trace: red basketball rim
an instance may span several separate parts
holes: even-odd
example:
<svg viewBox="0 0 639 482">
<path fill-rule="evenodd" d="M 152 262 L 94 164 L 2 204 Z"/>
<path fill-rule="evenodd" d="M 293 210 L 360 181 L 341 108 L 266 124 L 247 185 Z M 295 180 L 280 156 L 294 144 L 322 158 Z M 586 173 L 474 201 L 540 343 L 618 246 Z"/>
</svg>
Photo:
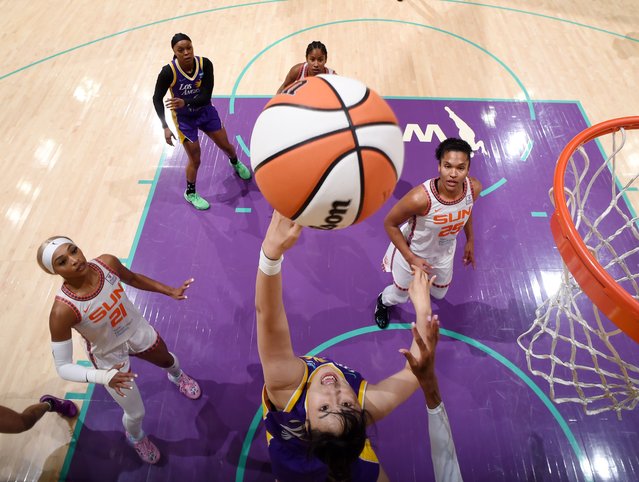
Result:
<svg viewBox="0 0 639 482">
<path fill-rule="evenodd" d="M 553 191 L 555 210 L 551 218 L 551 228 L 556 244 L 567 267 L 583 291 L 604 314 L 629 336 L 639 343 L 639 301 L 635 300 L 601 265 L 589 251 L 575 226 L 567 206 L 564 191 L 564 177 L 569 160 L 575 151 L 584 144 L 598 137 L 615 132 L 623 128 L 627 130 L 639 129 L 639 115 L 609 120 L 595 125 L 583 131 L 572 139 L 564 149 L 559 157 L 554 174 Z"/>
</svg>

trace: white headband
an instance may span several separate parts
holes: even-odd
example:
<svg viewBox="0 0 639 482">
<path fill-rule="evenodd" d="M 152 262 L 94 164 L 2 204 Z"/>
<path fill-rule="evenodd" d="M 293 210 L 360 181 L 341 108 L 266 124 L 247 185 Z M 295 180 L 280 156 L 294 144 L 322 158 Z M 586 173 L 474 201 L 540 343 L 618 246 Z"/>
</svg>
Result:
<svg viewBox="0 0 639 482">
<path fill-rule="evenodd" d="M 50 241 L 43 250 L 42 254 L 41 261 L 44 266 L 50 274 L 55 274 L 53 267 L 53 256 L 57 248 L 65 244 L 73 244 L 73 241 L 68 238 L 64 237 L 59 237 Z"/>
</svg>

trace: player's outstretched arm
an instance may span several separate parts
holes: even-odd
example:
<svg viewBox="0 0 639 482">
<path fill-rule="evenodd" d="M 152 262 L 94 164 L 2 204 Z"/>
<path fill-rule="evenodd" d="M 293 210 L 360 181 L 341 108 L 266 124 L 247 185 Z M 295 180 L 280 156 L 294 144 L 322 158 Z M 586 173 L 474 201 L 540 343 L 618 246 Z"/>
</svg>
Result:
<svg viewBox="0 0 639 482">
<path fill-rule="evenodd" d="M 180 287 L 172 287 L 159 282 L 139 273 L 132 272 L 121 263 L 117 257 L 105 253 L 98 258 L 116 272 L 116 273 L 124 283 L 135 288 L 147 291 L 157 292 L 173 298 L 177 300 L 183 300 L 187 298 L 185 292 L 190 286 L 194 282 L 194 278 L 187 279 Z"/>
<path fill-rule="evenodd" d="M 374 421 L 378 421 L 390 413 L 412 395 L 419 386 L 418 381 L 411 371 L 410 365 L 407 361 L 402 370 L 374 385 L 369 385 L 366 392 L 366 408 L 371 414 Z M 415 330 L 419 330 L 424 336 L 428 336 L 429 332 L 432 328 L 430 296 L 430 290 L 436 277 L 434 276 L 429 280 L 427 274 L 416 266 L 412 266 L 414 276 L 409 287 L 409 294 L 415 309 L 416 315 Z M 417 357 L 419 351 L 418 342 L 414 340 L 409 350 L 402 350 Z"/>
<path fill-rule="evenodd" d="M 293 246 L 299 237 L 302 227 L 274 211 L 261 248 L 259 267 L 257 272 L 255 301 L 256 311 L 258 351 L 262 365 L 266 388 L 271 401 L 279 408 L 285 405 L 292 392 L 298 385 L 304 374 L 304 362 L 297 357 L 293 350 L 288 322 L 283 304 L 281 267 L 284 253 Z"/>
<path fill-rule="evenodd" d="M 400 226 L 413 216 L 418 216 L 427 214 L 430 208 L 430 200 L 427 194 L 421 185 L 412 189 L 393 206 L 387 215 L 384 220 L 384 227 L 391 241 L 397 248 L 409 265 L 415 265 L 427 271 L 433 267 L 423 259 L 417 256 L 411 251 L 409 246 L 400 229 Z"/>
<path fill-rule="evenodd" d="M 412 331 L 414 342 L 420 351 L 417 355 L 407 350 L 400 350 L 405 356 L 413 373 L 419 382 L 425 398 L 428 410 L 428 425 L 431 453 L 435 475 L 435 481 L 440 482 L 461 482 L 462 479 L 451 430 L 446 411 L 441 396 L 435 371 L 435 350 L 439 335 L 439 322 L 435 315 L 428 321 L 426 337 L 422 337 L 413 324 Z"/>
</svg>

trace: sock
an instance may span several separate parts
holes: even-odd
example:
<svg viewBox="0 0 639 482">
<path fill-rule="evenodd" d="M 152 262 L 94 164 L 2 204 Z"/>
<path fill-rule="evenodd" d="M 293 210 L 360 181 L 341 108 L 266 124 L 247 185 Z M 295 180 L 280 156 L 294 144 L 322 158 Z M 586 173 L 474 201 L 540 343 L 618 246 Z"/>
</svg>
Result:
<svg viewBox="0 0 639 482">
<path fill-rule="evenodd" d="M 124 425 L 129 437 L 130 442 L 137 442 L 144 438 L 145 434 L 141 427 L 141 422 L 135 422 L 128 418 L 125 412 L 122 418 L 123 425 Z"/>
<path fill-rule="evenodd" d="M 186 194 L 193 194 L 196 192 L 195 183 L 196 182 L 190 183 L 192 182 L 187 181 L 187 185 Z"/>
<path fill-rule="evenodd" d="M 180 376 L 182 372 L 180 368 L 179 360 L 178 359 L 175 354 L 169 352 L 172 356 L 174 360 L 174 362 L 172 366 L 168 368 L 166 368 L 166 370 L 169 374 L 174 382 L 178 381 L 177 380 Z"/>
<path fill-rule="evenodd" d="M 53 405 L 51 401 L 47 400 L 44 402 L 42 403 L 46 403 L 49 407 L 48 411 L 50 412 L 53 411 Z"/>
<path fill-rule="evenodd" d="M 238 162 L 238 158 L 236 157 L 232 158 L 229 158 L 229 160 L 232 165 L 236 165 Z"/>
</svg>

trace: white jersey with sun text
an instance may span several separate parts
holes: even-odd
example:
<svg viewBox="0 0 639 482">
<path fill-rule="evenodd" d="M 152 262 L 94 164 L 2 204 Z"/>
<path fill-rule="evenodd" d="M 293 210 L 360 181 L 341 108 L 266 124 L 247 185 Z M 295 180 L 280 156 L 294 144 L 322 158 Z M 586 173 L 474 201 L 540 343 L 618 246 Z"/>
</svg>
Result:
<svg viewBox="0 0 639 482">
<path fill-rule="evenodd" d="M 100 280 L 98 288 L 88 296 L 80 297 L 63 284 L 56 296 L 56 300 L 64 303 L 73 309 L 79 322 L 72 327 L 83 336 L 87 343 L 87 350 L 91 358 L 94 354 L 98 359 L 130 339 L 133 334 L 145 321 L 142 315 L 129 299 L 126 294 L 118 276 L 108 266 L 98 259 L 87 262 L 87 268 L 95 270 L 99 274 Z"/>
<path fill-rule="evenodd" d="M 421 185 L 430 199 L 430 208 L 425 214 L 411 217 L 407 223 L 402 226 L 401 230 L 412 252 L 418 256 L 423 258 L 435 265 L 444 260 L 448 259 L 454 255 L 457 235 L 463 229 L 471 214 L 473 206 L 473 190 L 471 180 L 466 177 L 460 197 L 453 201 L 444 201 L 436 189 L 437 179 L 429 179 Z"/>
</svg>

